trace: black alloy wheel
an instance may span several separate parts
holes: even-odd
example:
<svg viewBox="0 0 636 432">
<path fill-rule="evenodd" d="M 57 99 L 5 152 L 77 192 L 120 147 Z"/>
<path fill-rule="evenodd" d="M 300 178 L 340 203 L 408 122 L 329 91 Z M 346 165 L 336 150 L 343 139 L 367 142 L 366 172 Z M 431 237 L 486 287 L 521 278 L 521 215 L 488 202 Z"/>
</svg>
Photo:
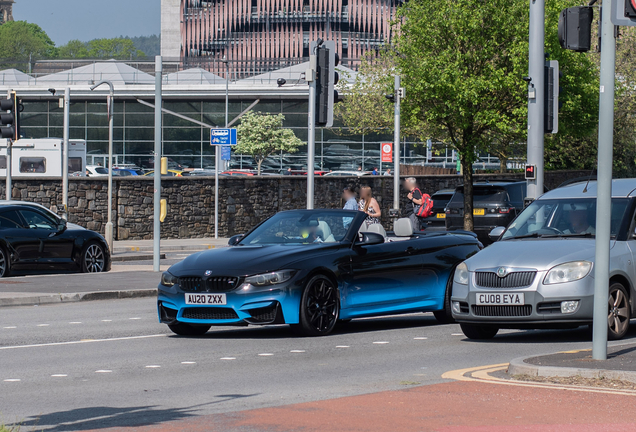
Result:
<svg viewBox="0 0 636 432">
<path fill-rule="evenodd" d="M 94 273 L 103 272 L 106 266 L 106 255 L 103 247 L 99 244 L 95 242 L 90 242 L 84 249 L 82 256 L 82 271 L 86 273 Z"/>
<path fill-rule="evenodd" d="M 316 275 L 307 284 L 301 300 L 300 311 L 300 324 L 296 325 L 292 325 L 292 328 L 302 335 L 311 336 L 322 336 L 327 335 L 332 332 L 338 320 L 340 307 L 339 296 L 339 292 L 337 288 L 330 279 L 323 275 Z"/>
<path fill-rule="evenodd" d="M 608 308 L 608 340 L 617 340 L 623 338 L 629 329 L 630 319 L 630 303 L 626 288 L 621 283 L 615 282 L 611 284 L 609 289 Z"/>
<path fill-rule="evenodd" d="M 171 331 L 176 334 L 182 336 L 200 336 L 206 334 L 211 327 L 210 325 L 191 325 L 183 323 L 177 323 L 173 324 L 169 324 L 168 326 Z"/>
<path fill-rule="evenodd" d="M 477 340 L 488 340 L 494 338 L 498 332 L 499 329 L 496 327 L 481 325 L 467 324 L 460 324 L 461 329 L 465 336 L 470 339 Z"/>
<path fill-rule="evenodd" d="M 10 262 L 8 256 L 8 255 L 3 247 L 0 247 L 0 278 L 9 276 L 10 270 Z"/>
</svg>

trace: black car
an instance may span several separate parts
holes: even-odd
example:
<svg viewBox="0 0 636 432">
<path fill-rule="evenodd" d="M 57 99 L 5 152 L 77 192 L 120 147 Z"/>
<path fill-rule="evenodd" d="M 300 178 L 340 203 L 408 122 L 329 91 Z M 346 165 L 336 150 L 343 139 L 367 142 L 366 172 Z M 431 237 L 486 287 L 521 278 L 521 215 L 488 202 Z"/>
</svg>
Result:
<svg viewBox="0 0 636 432">
<path fill-rule="evenodd" d="M 524 199 L 527 189 L 527 183 L 523 181 L 501 182 L 475 183 L 473 187 L 473 203 L 474 231 L 483 243 L 492 243 L 488 236 L 492 229 L 498 226 L 506 226 L 524 209 Z M 446 207 L 446 229 L 450 231 L 463 229 L 464 186 L 458 186 L 453 197 Z"/>
<path fill-rule="evenodd" d="M 244 236 L 230 238 L 230 247 L 197 253 L 172 266 L 163 274 L 158 289 L 158 317 L 175 333 L 181 335 L 205 334 L 213 325 L 246 325 L 289 324 L 301 334 L 312 336 L 328 335 L 339 320 L 416 312 L 433 312 L 437 319 L 447 323 L 451 315 L 449 299 L 453 271 L 459 263 L 478 252 L 482 246 L 472 233 L 415 233 L 408 217 L 395 221 L 394 232 L 387 234 L 381 224 L 364 225 L 366 213 L 346 210 L 293 210 L 279 213 L 264 221 Z"/>
<path fill-rule="evenodd" d="M 97 233 L 67 222 L 46 208 L 38 204 L 18 201 L 0 201 L 0 277 L 7 277 L 11 271 L 21 268 L 37 266 L 56 267 L 74 267 L 83 272 L 101 272 L 110 270 L 111 261 L 108 247 L 104 238 Z"/>
<path fill-rule="evenodd" d="M 441 229 L 445 229 L 445 220 L 446 216 L 445 211 L 446 206 L 451 199 L 456 190 L 453 189 L 446 189 L 435 192 L 431 197 L 433 203 L 432 214 L 428 217 L 423 219 L 426 228 Z"/>
</svg>

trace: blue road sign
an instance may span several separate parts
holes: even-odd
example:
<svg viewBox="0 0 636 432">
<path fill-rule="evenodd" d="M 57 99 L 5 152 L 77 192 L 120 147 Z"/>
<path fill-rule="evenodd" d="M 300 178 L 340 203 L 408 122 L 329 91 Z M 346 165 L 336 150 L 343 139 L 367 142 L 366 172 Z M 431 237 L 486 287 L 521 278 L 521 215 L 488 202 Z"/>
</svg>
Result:
<svg viewBox="0 0 636 432">
<path fill-rule="evenodd" d="M 237 132 L 236 128 L 225 129 L 213 128 L 211 131 L 211 145 L 220 145 L 224 146 L 237 144 Z"/>
<path fill-rule="evenodd" d="M 229 146 L 222 146 L 221 149 L 221 160 L 227 161 L 231 160 L 231 147 Z"/>
</svg>

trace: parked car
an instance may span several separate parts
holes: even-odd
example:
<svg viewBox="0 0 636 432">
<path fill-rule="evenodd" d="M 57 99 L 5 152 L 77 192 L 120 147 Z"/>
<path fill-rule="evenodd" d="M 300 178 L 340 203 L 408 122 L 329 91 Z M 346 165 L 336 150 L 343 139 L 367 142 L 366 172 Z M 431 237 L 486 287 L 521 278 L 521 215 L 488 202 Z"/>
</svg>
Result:
<svg viewBox="0 0 636 432">
<path fill-rule="evenodd" d="M 178 176 L 176 177 L 183 176 L 188 176 L 189 174 L 190 173 L 178 170 L 167 169 L 167 174 L 162 175 L 164 176 L 162 177 L 167 177 Z M 145 172 L 144 176 L 154 177 L 154 171 L 150 171 L 146 173 Z"/>
<path fill-rule="evenodd" d="M 482 243 L 492 243 L 488 235 L 492 229 L 498 226 L 507 226 L 524 208 L 524 199 L 527 189 L 527 183 L 523 181 L 505 182 L 499 181 L 490 183 L 474 183 L 473 188 L 473 209 L 474 231 Z M 464 186 L 460 186 L 455 189 L 453 197 L 447 205 L 445 222 L 447 231 L 463 230 L 464 202 Z"/>
<path fill-rule="evenodd" d="M 67 222 L 48 209 L 38 204 L 19 201 L 0 201 L 0 277 L 7 277 L 12 271 L 28 266 L 41 266 L 66 268 L 70 266 L 85 272 L 101 272 L 110 270 L 110 253 L 105 239 L 98 233 Z"/>
<path fill-rule="evenodd" d="M 324 176 L 344 176 L 359 177 L 369 175 L 369 172 L 363 171 L 334 171 L 324 174 Z"/>
<path fill-rule="evenodd" d="M 445 210 L 448 203 L 451 199 L 455 191 L 454 189 L 444 189 L 436 192 L 431 196 L 433 203 L 432 214 L 423 220 L 426 228 L 441 229 L 445 229 L 445 221 L 446 215 Z"/>
<path fill-rule="evenodd" d="M 140 169 L 130 168 L 115 168 L 114 166 L 113 171 L 113 176 L 141 176 L 145 175 L 144 171 Z"/>
<path fill-rule="evenodd" d="M 225 171 L 221 173 L 220 174 L 220 175 L 229 176 L 253 176 L 257 174 L 256 173 L 251 171 L 249 171 L 229 170 L 231 171 Z"/>
<path fill-rule="evenodd" d="M 107 177 L 108 175 L 108 169 L 100 165 L 87 165 L 86 168 L 86 175 L 89 177 Z"/>
<path fill-rule="evenodd" d="M 232 237 L 228 248 L 210 250 L 189 256 L 163 273 L 158 290 L 158 312 L 160 321 L 168 325 L 174 333 L 182 335 L 198 335 L 206 333 L 212 325 L 271 324 L 289 324 L 301 334 L 313 336 L 328 335 L 339 320 L 393 314 L 417 312 L 433 312 L 441 322 L 450 320 L 450 281 L 454 266 L 478 252 L 481 245 L 472 233 L 456 233 L 414 234 L 409 218 L 396 220 L 393 234 L 387 235 L 381 224 L 370 225 L 359 232 L 367 215 L 361 212 L 344 210 L 295 210 L 277 213 L 246 234 Z"/>
<path fill-rule="evenodd" d="M 580 182 L 548 192 L 528 206 L 508 228 L 498 227 L 491 234 L 498 241 L 458 266 L 455 272 L 451 301 L 453 316 L 460 324 L 465 335 L 472 339 L 488 339 L 494 337 L 500 328 L 573 328 L 591 323 L 593 316 L 596 215 L 596 182 Z M 608 318 L 608 334 L 610 339 L 620 339 L 628 332 L 630 319 L 636 311 L 636 269 L 632 263 L 636 262 L 636 179 L 613 180 L 611 218 L 611 238 Z"/>
</svg>

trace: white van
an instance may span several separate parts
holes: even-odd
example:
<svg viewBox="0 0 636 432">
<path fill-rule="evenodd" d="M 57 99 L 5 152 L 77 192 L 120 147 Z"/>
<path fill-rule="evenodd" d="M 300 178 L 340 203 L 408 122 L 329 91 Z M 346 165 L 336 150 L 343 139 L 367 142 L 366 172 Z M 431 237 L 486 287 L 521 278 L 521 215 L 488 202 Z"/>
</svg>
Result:
<svg viewBox="0 0 636 432">
<path fill-rule="evenodd" d="M 63 140 L 58 138 L 44 138 L 42 139 L 21 139 L 13 143 L 11 158 L 11 177 L 62 177 L 63 161 L 62 155 Z M 86 140 L 69 140 L 69 175 L 80 176 L 85 176 L 86 170 Z M 0 141 L 0 176 L 6 176 L 7 152 L 6 140 Z"/>
</svg>

